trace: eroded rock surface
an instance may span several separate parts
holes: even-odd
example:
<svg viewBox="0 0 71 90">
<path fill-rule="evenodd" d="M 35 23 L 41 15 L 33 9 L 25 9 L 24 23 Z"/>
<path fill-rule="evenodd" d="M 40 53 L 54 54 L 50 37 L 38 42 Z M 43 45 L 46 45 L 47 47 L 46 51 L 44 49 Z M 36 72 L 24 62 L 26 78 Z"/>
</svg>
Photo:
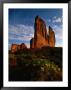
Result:
<svg viewBox="0 0 71 90">
<path fill-rule="evenodd" d="M 34 26 L 35 29 L 34 36 L 35 37 L 30 40 L 30 48 L 41 48 L 47 46 L 54 47 L 55 45 L 55 34 L 52 28 L 49 26 L 49 33 L 47 33 L 46 25 L 44 21 L 38 16 L 36 16 Z"/>
<path fill-rule="evenodd" d="M 18 45 L 20 44 L 12 44 L 11 49 L 12 54 L 13 53 L 19 51 L 17 50 L 22 50 L 27 48 L 27 47 L 23 42 L 22 44 Z"/>
</svg>

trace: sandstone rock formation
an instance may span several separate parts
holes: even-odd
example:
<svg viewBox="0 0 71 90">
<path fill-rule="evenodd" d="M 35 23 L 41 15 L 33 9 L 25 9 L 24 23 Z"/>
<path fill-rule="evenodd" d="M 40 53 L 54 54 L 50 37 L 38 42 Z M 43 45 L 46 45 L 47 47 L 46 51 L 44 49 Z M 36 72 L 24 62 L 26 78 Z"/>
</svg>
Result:
<svg viewBox="0 0 71 90">
<path fill-rule="evenodd" d="M 49 25 L 49 35 L 47 32 L 46 25 L 44 21 L 38 16 L 36 16 L 34 26 L 35 29 L 34 36 L 35 37 L 30 40 L 30 48 L 41 48 L 47 46 L 54 47 L 55 45 L 55 34 L 51 27 Z"/>
<path fill-rule="evenodd" d="M 23 42 L 22 44 L 18 45 L 20 44 L 12 44 L 11 49 L 12 54 L 13 53 L 18 51 L 19 50 L 27 49 L 27 47 Z"/>
<path fill-rule="evenodd" d="M 35 19 L 34 27 L 35 31 L 34 32 L 34 36 L 30 41 L 30 48 L 40 48 L 48 46 L 51 47 L 55 47 L 55 34 L 52 28 L 52 27 L 49 26 L 48 33 L 47 32 L 46 25 L 44 21 L 38 16 L 36 16 Z M 12 44 L 11 48 L 11 52 L 15 52 L 19 50 L 23 50 L 23 49 L 27 48 L 25 44 L 23 43 L 19 45 L 17 44 Z"/>
<path fill-rule="evenodd" d="M 22 50 L 27 48 L 27 47 L 23 42 L 20 46 L 21 51 Z"/>
<path fill-rule="evenodd" d="M 11 49 L 12 54 L 13 53 L 17 51 L 18 49 L 18 45 L 16 44 L 12 44 Z"/>
<path fill-rule="evenodd" d="M 49 45 L 50 47 L 54 47 L 55 45 L 55 34 L 51 27 L 49 25 Z"/>
</svg>

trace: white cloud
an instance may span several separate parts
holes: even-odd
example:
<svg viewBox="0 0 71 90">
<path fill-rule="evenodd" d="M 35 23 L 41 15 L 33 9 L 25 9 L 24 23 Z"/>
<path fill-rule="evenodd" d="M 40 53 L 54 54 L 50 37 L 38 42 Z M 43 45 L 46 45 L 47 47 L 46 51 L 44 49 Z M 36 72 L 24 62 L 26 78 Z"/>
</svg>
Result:
<svg viewBox="0 0 71 90">
<path fill-rule="evenodd" d="M 54 16 L 53 19 L 56 19 L 58 17 Z"/>
<path fill-rule="evenodd" d="M 30 48 L 30 43 L 25 43 L 28 48 Z"/>
<path fill-rule="evenodd" d="M 51 19 L 46 20 L 49 22 L 51 22 Z"/>
<path fill-rule="evenodd" d="M 34 37 L 34 27 L 32 26 L 25 25 L 19 24 L 21 25 L 9 25 L 9 40 L 13 40 L 11 41 L 16 40 L 14 41 L 19 40 L 22 44 L 22 42 L 26 44 L 28 48 L 30 47 L 30 43 L 29 43 L 31 38 Z M 63 25 L 57 26 L 59 25 L 53 25 L 53 27 L 52 27 L 55 33 L 56 41 L 56 46 L 62 46 L 63 35 L 62 26 Z M 47 34 L 48 32 L 48 26 L 46 27 L 47 29 Z M 9 49 L 11 46 L 9 41 L 9 43 Z M 10 42 L 13 43 L 15 42 Z M 55 16 L 55 18 L 56 18 L 56 17 Z M 17 43 L 17 42 L 16 41 L 16 43 Z"/>
<path fill-rule="evenodd" d="M 19 35 L 23 36 L 21 35 L 29 35 L 29 36 L 33 35 L 34 31 L 34 30 L 33 26 L 23 25 L 19 24 L 21 25 L 10 25 L 9 28 L 9 32 L 13 34 Z"/>
<path fill-rule="evenodd" d="M 54 16 L 52 22 L 55 23 L 62 23 L 62 17 L 58 17 Z"/>
<path fill-rule="evenodd" d="M 63 34 L 62 25 L 59 26 L 55 25 L 54 24 L 53 29 L 55 33 L 56 42 L 56 46 L 64 46 L 62 45 L 63 41 Z"/>
<path fill-rule="evenodd" d="M 30 40 L 34 35 L 34 30 L 33 26 L 24 25 L 20 24 L 21 25 L 9 25 L 9 40 L 13 40 L 11 41 L 16 40 L 17 40 L 21 41 L 25 43 L 25 42 L 29 42 Z M 29 46 L 28 43 L 27 46 Z"/>
<path fill-rule="evenodd" d="M 9 50 L 11 49 L 11 44 L 8 44 Z"/>
</svg>

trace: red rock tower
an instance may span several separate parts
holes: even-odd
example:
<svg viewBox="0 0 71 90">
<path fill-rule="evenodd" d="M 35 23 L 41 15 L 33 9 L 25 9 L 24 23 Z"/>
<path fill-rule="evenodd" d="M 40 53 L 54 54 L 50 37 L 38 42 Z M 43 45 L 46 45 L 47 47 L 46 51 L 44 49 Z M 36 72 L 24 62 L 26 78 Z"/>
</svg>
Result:
<svg viewBox="0 0 71 90">
<path fill-rule="evenodd" d="M 49 46 L 51 47 L 55 47 L 55 34 L 51 27 L 49 25 Z"/>
<path fill-rule="evenodd" d="M 30 48 L 41 48 L 47 46 L 54 47 L 55 45 L 55 34 L 51 27 L 49 25 L 49 34 L 47 34 L 47 31 L 45 22 L 38 16 L 36 16 L 35 18 L 34 29 L 35 29 L 34 36 L 35 37 L 30 40 Z"/>
</svg>

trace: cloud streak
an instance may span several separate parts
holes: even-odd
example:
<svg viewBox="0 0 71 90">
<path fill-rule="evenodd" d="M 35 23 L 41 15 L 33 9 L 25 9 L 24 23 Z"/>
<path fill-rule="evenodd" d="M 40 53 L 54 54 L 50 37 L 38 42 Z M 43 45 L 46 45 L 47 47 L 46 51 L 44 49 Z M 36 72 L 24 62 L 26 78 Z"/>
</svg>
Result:
<svg viewBox="0 0 71 90">
<path fill-rule="evenodd" d="M 33 26 L 29 26 L 29 25 L 23 25 L 23 24 L 19 24 L 19 25 L 9 25 L 9 49 L 11 46 L 12 43 L 17 43 L 18 44 L 22 43 L 22 42 L 26 44 L 28 48 L 30 47 L 30 41 L 32 37 L 34 37 L 34 27 Z M 55 37 L 56 37 L 56 46 L 62 46 L 62 38 L 63 38 L 62 36 L 64 35 L 62 35 L 63 32 L 62 32 L 62 25 L 59 26 L 58 25 L 53 25 L 53 27 L 52 27 L 55 33 Z M 47 27 L 47 30 L 48 30 L 48 26 L 46 26 Z M 48 31 L 47 32 L 48 32 Z"/>
<path fill-rule="evenodd" d="M 16 41 L 16 43 L 19 43 L 19 40 L 21 43 L 24 42 L 29 47 L 29 45 L 28 44 L 30 40 L 33 36 L 34 35 L 34 29 L 33 26 L 28 26 L 28 25 L 26 26 L 26 25 L 22 25 L 21 23 L 20 25 L 9 25 L 9 40 L 13 41 L 11 43 L 14 43 L 14 41 Z M 9 43 L 9 44 L 11 44 Z"/>
<path fill-rule="evenodd" d="M 52 22 L 55 23 L 62 23 L 62 17 L 58 17 L 54 16 Z"/>
</svg>

